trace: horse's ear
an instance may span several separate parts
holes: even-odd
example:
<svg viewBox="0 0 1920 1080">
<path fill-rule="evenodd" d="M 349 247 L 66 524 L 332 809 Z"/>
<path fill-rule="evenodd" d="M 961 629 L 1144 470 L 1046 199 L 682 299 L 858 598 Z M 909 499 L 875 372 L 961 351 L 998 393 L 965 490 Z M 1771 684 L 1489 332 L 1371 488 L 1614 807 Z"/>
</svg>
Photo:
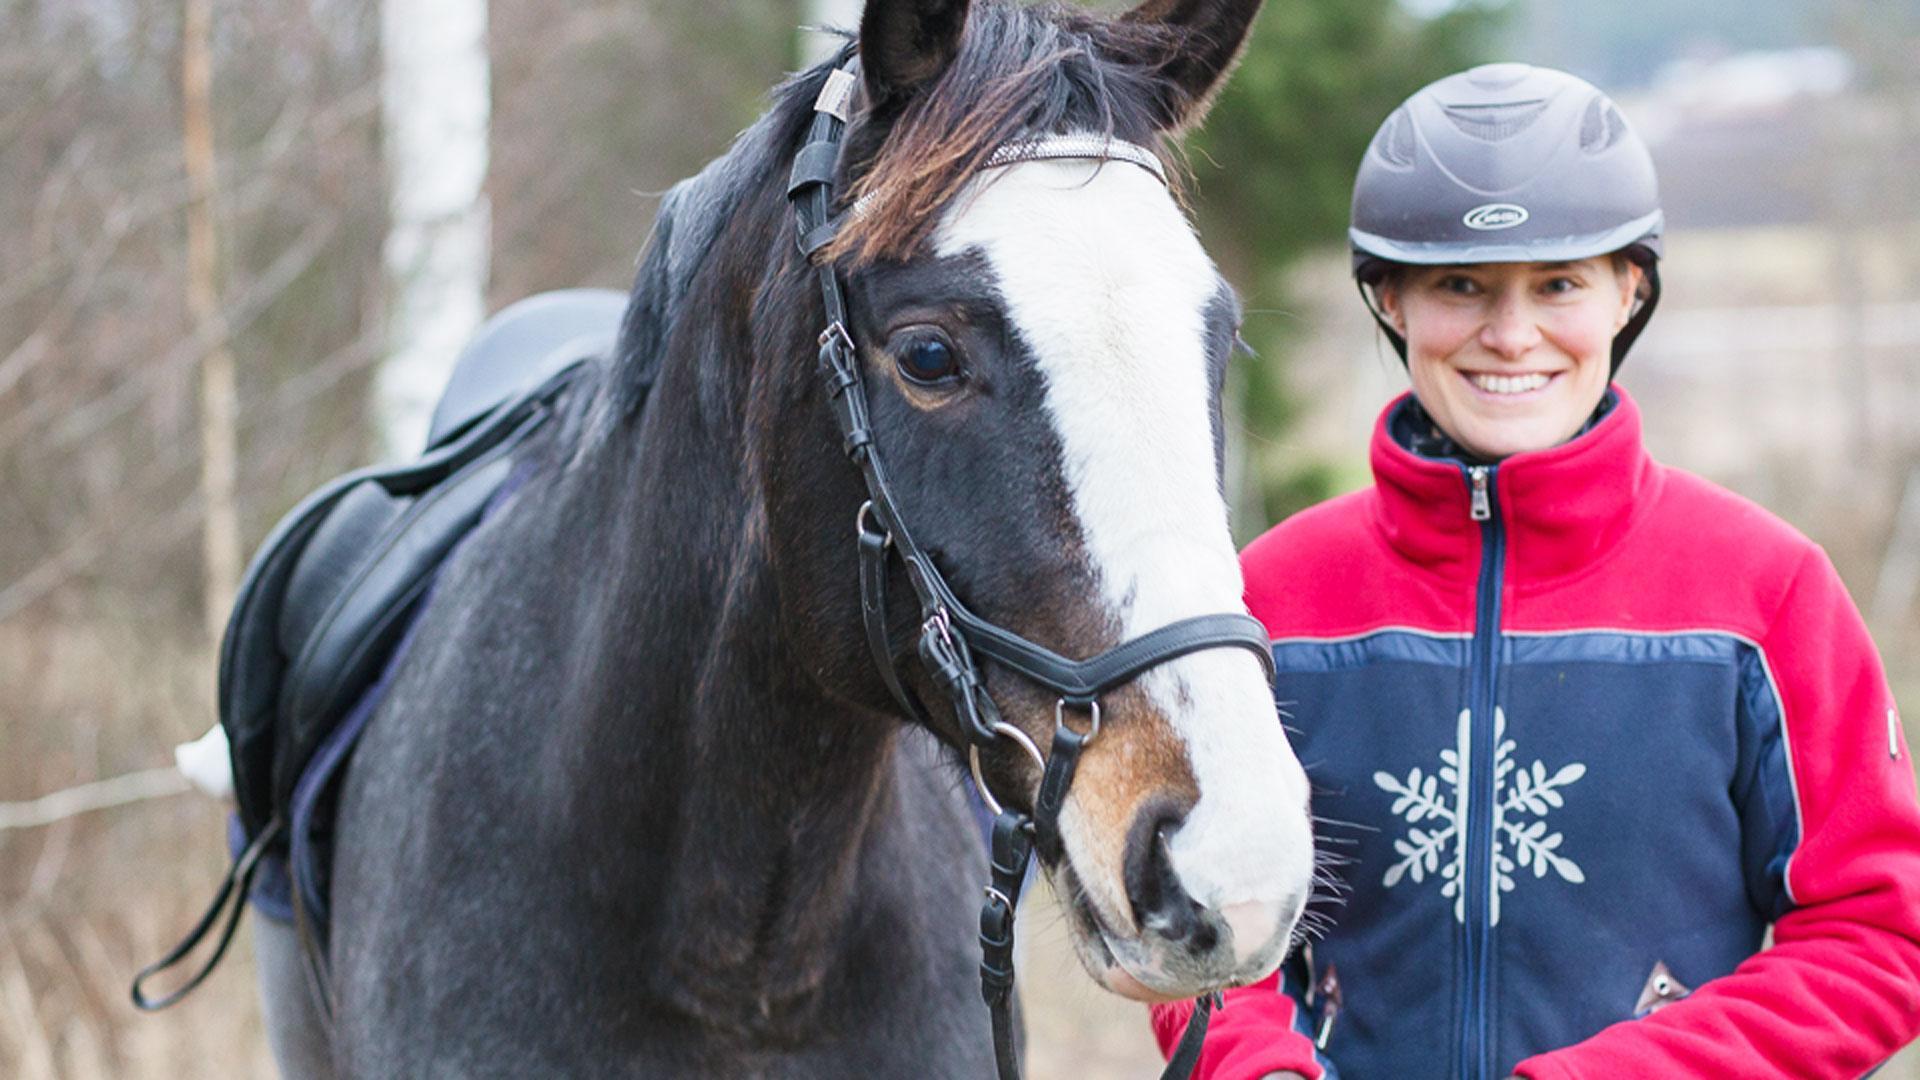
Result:
<svg viewBox="0 0 1920 1080">
<path fill-rule="evenodd" d="M 860 27 L 859 50 L 865 79 L 871 99 L 879 104 L 904 99 L 940 76 L 958 53 L 970 4 L 968 0 L 867 0 Z"/>
<path fill-rule="evenodd" d="M 1161 105 L 1161 127 L 1170 133 L 1197 126 L 1244 47 L 1252 21 L 1263 0 L 1145 0 L 1121 17 L 1126 21 L 1157 26 L 1166 30 L 1167 53 L 1150 60 L 1163 79 L 1164 95 Z"/>
</svg>

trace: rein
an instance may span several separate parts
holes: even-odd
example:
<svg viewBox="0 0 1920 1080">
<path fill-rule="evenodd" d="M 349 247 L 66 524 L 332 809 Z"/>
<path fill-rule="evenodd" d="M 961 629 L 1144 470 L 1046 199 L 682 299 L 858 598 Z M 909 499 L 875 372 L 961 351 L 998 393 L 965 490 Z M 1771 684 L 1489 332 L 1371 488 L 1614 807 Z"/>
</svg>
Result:
<svg viewBox="0 0 1920 1080">
<path fill-rule="evenodd" d="M 975 614 L 964 605 L 900 518 L 869 420 L 868 403 L 837 268 L 814 257 L 834 237 L 840 222 L 832 216 L 833 183 L 857 77 L 857 57 L 832 72 L 815 102 L 808 138 L 795 157 L 787 193 L 796 215 L 800 251 L 817 270 L 827 322 L 819 338 L 819 364 L 848 457 L 861 471 L 869 497 L 856 516 L 863 621 L 869 649 L 890 692 L 909 716 L 927 726 L 928 711 L 901 679 L 887 622 L 886 583 L 892 557 L 900 557 L 922 615 L 915 649 L 934 684 L 947 694 L 967 736 L 970 765 L 977 788 L 994 815 L 991 878 L 980 920 L 982 994 L 990 1012 L 1000 1080 L 1017 1080 L 1020 1074 L 1011 1010 L 1015 908 L 1036 850 L 1049 863 L 1063 855 L 1058 820 L 1081 753 L 1101 732 L 1100 696 L 1162 663 L 1200 650 L 1230 646 L 1253 651 L 1272 680 L 1270 643 L 1263 625 L 1245 613 L 1222 613 L 1183 618 L 1085 660 L 1071 660 Z M 1045 755 L 1024 731 L 1003 719 L 983 683 L 979 656 L 996 661 L 1057 694 L 1052 744 Z M 1157 157 L 1135 144 L 1083 135 L 1043 137 L 1000 146 L 987 161 L 987 168 L 1036 160 L 1120 161 L 1144 167 L 1166 182 Z M 1019 747 L 1042 772 L 1031 815 L 1002 805 L 990 791 L 981 770 L 981 750 L 1005 743 Z M 1202 995 L 1161 1080 L 1190 1076 L 1218 994 Z M 1084 731 L 1069 723 L 1069 713 L 1084 715 Z"/>
</svg>

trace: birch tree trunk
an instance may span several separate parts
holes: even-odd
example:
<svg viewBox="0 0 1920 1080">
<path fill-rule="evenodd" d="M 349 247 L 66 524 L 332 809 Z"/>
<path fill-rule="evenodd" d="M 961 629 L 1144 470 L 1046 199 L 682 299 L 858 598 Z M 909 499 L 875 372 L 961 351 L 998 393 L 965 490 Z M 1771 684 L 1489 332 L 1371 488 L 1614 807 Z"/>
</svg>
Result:
<svg viewBox="0 0 1920 1080">
<path fill-rule="evenodd" d="M 207 638 L 217 645 L 221 639 L 240 575 L 240 544 L 236 507 L 236 373 L 218 287 L 218 237 L 215 217 L 216 173 L 211 100 L 211 0 L 186 0 L 183 21 L 182 54 L 182 148 L 189 189 L 187 212 L 187 301 L 194 332 L 204 351 L 200 363 L 200 492 L 204 510 L 202 529 L 203 565 L 202 612 Z"/>
<path fill-rule="evenodd" d="M 431 412 L 459 350 L 484 317 L 489 258 L 489 212 L 483 189 L 489 158 L 490 92 L 486 0 L 382 0 L 383 116 L 391 224 L 383 254 L 388 282 L 387 355 L 376 380 L 376 419 L 386 456 L 411 456 L 421 452 Z"/>
<path fill-rule="evenodd" d="M 841 39 L 820 29 L 842 29 L 850 32 L 857 31 L 862 11 L 862 0 L 802 0 L 802 23 L 797 44 L 798 58 L 802 66 L 810 66 L 828 58 L 840 47 Z"/>
</svg>

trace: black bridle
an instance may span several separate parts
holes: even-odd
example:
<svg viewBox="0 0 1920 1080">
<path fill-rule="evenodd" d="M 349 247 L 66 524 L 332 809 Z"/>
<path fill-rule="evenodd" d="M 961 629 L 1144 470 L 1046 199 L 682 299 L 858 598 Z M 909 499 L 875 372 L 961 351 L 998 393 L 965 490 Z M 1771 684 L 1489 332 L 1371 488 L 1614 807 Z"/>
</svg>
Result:
<svg viewBox="0 0 1920 1080">
<path fill-rule="evenodd" d="M 869 648 L 888 689 L 909 716 L 925 724 L 929 713 L 900 677 L 887 620 L 886 585 L 892 556 L 898 555 L 921 608 L 917 652 L 932 682 L 947 694 L 966 735 L 976 786 L 996 816 L 992 837 L 992 878 L 981 915 L 982 994 L 992 1013 L 996 1058 L 1002 1080 L 1019 1077 L 1010 1006 L 1013 980 L 1014 919 L 1019 893 L 1036 849 L 1051 863 L 1062 855 L 1057 822 L 1082 751 L 1100 732 L 1099 697 L 1156 665 L 1199 650 L 1230 646 L 1255 652 L 1272 680 L 1271 644 L 1263 625 L 1244 612 L 1203 615 L 1171 623 L 1085 660 L 1071 660 L 974 614 L 958 599 L 928 553 L 918 545 L 900 517 L 869 421 L 868 404 L 837 268 L 814 257 L 834 237 L 840 221 L 832 216 L 833 185 L 857 74 L 858 58 L 850 58 L 830 75 L 816 101 L 808 139 L 796 155 L 787 192 L 795 211 L 801 253 L 816 267 L 825 307 L 825 328 L 819 336 L 819 364 L 849 458 L 861 471 L 869 497 L 856 516 L 863 618 Z M 1025 732 L 1004 720 L 985 689 L 977 656 L 993 660 L 1058 694 L 1050 752 L 1043 756 Z M 1031 815 L 1001 805 L 990 792 L 980 769 L 980 751 L 1010 741 L 1024 751 L 1042 772 Z M 1055 138 L 1003 148 L 994 161 L 1040 157 L 1126 160 L 1159 171 L 1128 144 Z M 1162 1078 L 1187 1077 L 1196 1061 L 1216 995 L 1203 995 Z M 1069 710 L 1086 714 L 1085 732 L 1068 723 Z"/>
</svg>

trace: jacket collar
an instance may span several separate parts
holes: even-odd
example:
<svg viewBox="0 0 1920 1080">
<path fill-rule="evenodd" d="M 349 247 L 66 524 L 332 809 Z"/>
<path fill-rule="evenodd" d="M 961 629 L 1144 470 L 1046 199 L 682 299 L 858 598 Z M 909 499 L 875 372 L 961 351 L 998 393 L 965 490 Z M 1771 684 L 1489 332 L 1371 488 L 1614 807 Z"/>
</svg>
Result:
<svg viewBox="0 0 1920 1080">
<path fill-rule="evenodd" d="M 1512 586 L 1560 577 L 1588 567 L 1618 542 L 1653 496 L 1660 474 L 1643 447 L 1640 411 L 1630 396 L 1617 386 L 1609 389 L 1614 406 L 1582 433 L 1560 446 L 1510 457 L 1492 467 L 1493 509 L 1506 537 L 1506 581 Z M 1370 454 L 1377 490 L 1377 522 L 1389 544 L 1414 564 L 1448 579 L 1476 580 L 1480 570 L 1482 524 L 1471 519 L 1470 463 L 1457 458 L 1432 456 L 1407 448 L 1393 436 L 1415 406 L 1409 394 L 1389 403 L 1376 424 Z"/>
</svg>

